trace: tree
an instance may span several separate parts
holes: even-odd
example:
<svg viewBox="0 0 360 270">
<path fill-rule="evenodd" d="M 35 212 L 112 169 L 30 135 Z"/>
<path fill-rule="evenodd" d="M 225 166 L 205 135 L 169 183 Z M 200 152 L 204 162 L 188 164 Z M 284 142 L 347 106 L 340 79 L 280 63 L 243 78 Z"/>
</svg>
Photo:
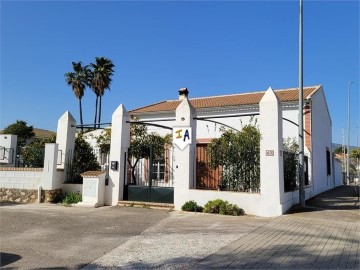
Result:
<svg viewBox="0 0 360 270">
<path fill-rule="evenodd" d="M 56 136 L 54 135 L 53 137 L 44 139 L 38 138 L 33 141 L 27 146 L 23 149 L 22 153 L 24 164 L 27 167 L 35 167 L 40 168 L 44 167 L 45 143 L 55 143 L 56 141 Z"/>
<path fill-rule="evenodd" d="M 213 168 L 220 166 L 222 167 L 223 171 L 221 186 L 223 188 L 234 191 L 247 191 L 257 189 L 260 187 L 260 140 L 261 136 L 259 130 L 256 126 L 256 121 L 254 125 L 251 120 L 249 124 L 244 126 L 241 131 L 227 130 L 223 129 L 223 133 L 221 137 L 212 140 L 208 147 L 208 151 L 210 155 L 210 162 Z"/>
<path fill-rule="evenodd" d="M 67 182 L 78 183 L 82 183 L 82 178 L 80 174 L 87 171 L 97 170 L 101 169 L 91 146 L 88 142 L 86 142 L 81 132 L 76 139 L 75 142 L 74 152 L 73 156 L 72 161 L 69 165 L 69 172 L 70 176 Z"/>
<path fill-rule="evenodd" d="M 341 146 L 338 147 L 333 150 L 333 152 L 336 154 L 342 154 L 343 152 L 343 147 Z M 345 153 L 347 153 L 347 149 L 345 149 Z"/>
<path fill-rule="evenodd" d="M 72 62 L 73 68 L 73 72 L 67 72 L 65 75 L 65 79 L 68 85 L 71 86 L 74 93 L 79 102 L 80 120 L 81 126 L 81 130 L 83 133 L 83 122 L 82 109 L 82 105 L 81 101 L 85 91 L 86 87 L 87 86 L 91 87 L 91 79 L 92 75 L 91 70 L 90 70 L 88 65 L 84 66 L 83 67 L 81 62 Z"/>
<path fill-rule="evenodd" d="M 360 159 L 360 148 L 355 148 L 357 149 L 353 149 L 350 153 L 350 157 L 357 159 Z"/>
<path fill-rule="evenodd" d="M 33 137 L 34 137 L 33 126 L 27 126 L 27 122 L 21 120 L 17 120 L 16 123 L 11 124 L 2 130 L 2 134 L 9 134 L 18 135 L 17 139 L 18 147 L 24 147 L 26 144 L 27 140 Z"/>
<path fill-rule="evenodd" d="M 283 140 L 283 159 L 284 181 L 284 188 L 286 192 L 293 190 L 295 190 L 298 186 L 297 182 L 298 170 L 298 156 L 299 146 L 297 141 L 296 138 L 288 138 Z"/>
<path fill-rule="evenodd" d="M 106 128 L 103 133 L 96 138 L 97 145 L 100 149 L 100 152 L 103 153 L 108 153 L 110 152 L 111 134 L 111 128 Z"/>
<path fill-rule="evenodd" d="M 93 69 L 92 74 L 91 87 L 94 92 L 96 96 L 95 114 L 94 125 L 94 130 L 96 127 L 96 123 L 98 123 L 100 128 L 101 116 L 102 97 L 104 94 L 106 89 L 110 89 L 110 85 L 112 80 L 111 77 L 114 72 L 113 68 L 115 67 L 111 60 L 107 58 L 103 57 L 96 57 L 96 64 L 92 63 L 90 64 Z"/>
<path fill-rule="evenodd" d="M 161 137 L 161 136 L 155 133 L 148 133 L 146 125 L 132 125 L 130 129 L 130 138 L 131 136 L 130 146 L 128 152 L 128 163 L 131 169 L 132 179 L 134 184 L 136 184 L 135 168 L 140 160 L 144 158 L 149 160 L 150 156 L 150 152 L 151 144 L 153 147 L 153 158 L 161 158 L 164 154 L 165 144 L 170 143 L 170 136 Z"/>
</svg>

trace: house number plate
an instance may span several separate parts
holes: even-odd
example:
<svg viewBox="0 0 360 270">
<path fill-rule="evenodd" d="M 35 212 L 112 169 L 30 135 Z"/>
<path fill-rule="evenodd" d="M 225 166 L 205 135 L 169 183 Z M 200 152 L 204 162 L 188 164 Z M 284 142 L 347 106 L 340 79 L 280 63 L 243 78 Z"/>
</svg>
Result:
<svg viewBox="0 0 360 270">
<path fill-rule="evenodd" d="M 274 156 L 274 150 L 266 150 L 266 156 Z"/>
</svg>

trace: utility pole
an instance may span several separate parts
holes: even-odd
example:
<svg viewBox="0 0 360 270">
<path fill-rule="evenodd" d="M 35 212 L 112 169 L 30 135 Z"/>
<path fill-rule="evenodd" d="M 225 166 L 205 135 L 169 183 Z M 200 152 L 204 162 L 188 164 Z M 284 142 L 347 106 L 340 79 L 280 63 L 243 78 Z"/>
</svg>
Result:
<svg viewBox="0 0 360 270">
<path fill-rule="evenodd" d="M 305 199 L 304 166 L 304 147 L 303 124 L 303 17 L 303 11 L 302 0 L 300 0 L 300 5 L 299 28 L 299 114 L 298 136 L 299 146 L 299 161 L 298 165 L 299 173 L 299 201 L 301 207 L 305 206 Z"/>
<path fill-rule="evenodd" d="M 344 130 L 342 127 L 342 155 L 343 153 L 342 158 L 342 171 L 343 173 L 345 172 L 346 174 L 346 167 L 347 169 L 346 162 L 346 156 L 345 143 Z M 344 177 L 344 173 L 343 175 L 342 173 L 342 177 Z"/>
<path fill-rule="evenodd" d="M 346 158 L 347 162 L 346 179 L 346 184 L 349 185 L 350 183 L 350 176 L 349 165 L 350 147 L 350 85 L 355 82 L 353 81 L 349 81 L 348 84 L 348 113 L 347 126 L 348 130 L 347 143 L 347 154 Z"/>
</svg>

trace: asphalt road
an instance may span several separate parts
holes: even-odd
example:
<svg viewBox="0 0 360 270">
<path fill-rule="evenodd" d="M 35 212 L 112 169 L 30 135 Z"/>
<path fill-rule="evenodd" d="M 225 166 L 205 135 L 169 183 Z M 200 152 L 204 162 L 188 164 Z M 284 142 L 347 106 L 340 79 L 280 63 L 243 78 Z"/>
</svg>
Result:
<svg viewBox="0 0 360 270">
<path fill-rule="evenodd" d="M 138 235 L 145 230 L 168 216 L 168 211 L 161 210 L 127 207 L 111 207 L 91 208 L 69 207 L 47 204 L 28 204 L 24 205 L 8 204 L 1 204 L 0 209 L 0 250 L 1 254 L 0 263 L 1 268 L 10 269 L 78 269 L 122 244 L 132 237 Z"/>
</svg>

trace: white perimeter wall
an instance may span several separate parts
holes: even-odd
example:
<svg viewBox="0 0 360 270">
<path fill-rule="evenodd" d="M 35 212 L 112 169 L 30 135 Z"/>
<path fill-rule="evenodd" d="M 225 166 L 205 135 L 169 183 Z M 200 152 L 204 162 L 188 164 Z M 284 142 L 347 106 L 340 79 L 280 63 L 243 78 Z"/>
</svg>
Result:
<svg viewBox="0 0 360 270">
<path fill-rule="evenodd" d="M 4 170 L 4 168 L 0 168 L 0 188 L 29 189 L 38 189 L 39 185 L 41 185 L 42 181 L 43 173 L 43 168 L 8 168 L 12 170 Z"/>
<path fill-rule="evenodd" d="M 242 192 L 217 191 L 211 190 L 204 190 L 190 189 L 187 194 L 188 197 L 186 201 L 191 200 L 196 201 L 198 205 L 204 206 L 208 201 L 217 199 L 221 199 L 230 203 L 235 204 L 240 207 L 243 208 L 246 214 L 255 215 L 259 212 L 260 201 L 261 195 L 259 194 L 254 194 Z"/>
</svg>

